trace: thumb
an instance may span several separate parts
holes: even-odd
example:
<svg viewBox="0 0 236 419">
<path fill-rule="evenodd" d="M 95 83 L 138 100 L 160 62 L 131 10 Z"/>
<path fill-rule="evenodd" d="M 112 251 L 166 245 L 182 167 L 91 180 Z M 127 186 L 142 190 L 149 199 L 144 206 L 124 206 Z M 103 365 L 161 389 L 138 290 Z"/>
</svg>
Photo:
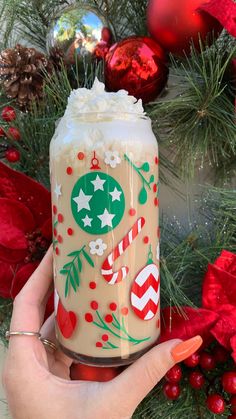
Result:
<svg viewBox="0 0 236 419">
<path fill-rule="evenodd" d="M 169 369 L 173 367 L 177 362 L 181 362 L 195 352 L 202 345 L 202 339 L 199 335 L 193 338 L 183 342 L 177 339 L 168 341 L 157 346 L 152 349 L 133 364 L 112 381 L 113 389 L 112 393 L 117 400 L 123 400 L 126 412 L 130 412 L 131 415 L 141 401 L 161 379 Z"/>
</svg>

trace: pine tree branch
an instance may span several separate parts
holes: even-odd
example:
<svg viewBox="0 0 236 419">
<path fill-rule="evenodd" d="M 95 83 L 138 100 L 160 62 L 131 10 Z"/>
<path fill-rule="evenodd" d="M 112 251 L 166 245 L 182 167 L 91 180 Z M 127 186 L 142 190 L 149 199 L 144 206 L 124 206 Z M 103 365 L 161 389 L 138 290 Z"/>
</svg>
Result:
<svg viewBox="0 0 236 419">
<path fill-rule="evenodd" d="M 229 53 L 222 53 L 222 49 L 216 45 L 211 48 L 202 49 L 200 55 L 193 48 L 191 57 L 180 63 L 173 59 L 173 70 L 177 77 L 178 82 L 183 84 L 182 93 L 173 99 L 160 101 L 149 108 L 149 115 L 155 121 L 154 126 L 156 130 L 162 133 L 163 137 L 167 137 L 166 145 L 174 151 L 175 156 L 173 160 L 174 165 L 179 168 L 184 177 L 192 178 L 195 172 L 196 164 L 201 168 L 207 160 L 215 168 L 216 174 L 220 165 L 225 176 L 229 176 L 228 164 L 230 160 L 232 173 L 236 166 L 236 135 L 235 114 L 232 85 L 230 83 L 230 76 L 227 72 L 230 61 L 236 53 L 236 48 Z"/>
</svg>

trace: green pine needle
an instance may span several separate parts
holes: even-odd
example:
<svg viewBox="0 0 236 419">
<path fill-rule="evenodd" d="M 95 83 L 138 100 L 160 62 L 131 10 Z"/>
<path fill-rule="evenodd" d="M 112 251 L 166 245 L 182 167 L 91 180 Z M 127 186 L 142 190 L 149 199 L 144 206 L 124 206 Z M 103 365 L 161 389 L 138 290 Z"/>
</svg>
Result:
<svg viewBox="0 0 236 419">
<path fill-rule="evenodd" d="M 221 174 L 229 176 L 229 160 L 231 164 L 231 176 L 236 167 L 236 134 L 235 113 L 233 92 L 229 81 L 228 66 L 236 52 L 236 47 L 229 53 L 222 54 L 222 49 L 215 44 L 212 48 L 201 46 L 201 53 L 198 53 L 193 47 L 191 56 L 182 63 L 172 59 L 173 70 L 177 77 L 178 83 L 182 85 L 182 91 L 177 97 L 167 100 L 162 100 L 152 106 L 149 106 L 149 115 L 155 121 L 155 129 L 167 137 L 166 146 L 171 147 L 175 155 L 173 162 L 184 177 L 193 178 L 196 166 L 201 167 L 207 161 L 218 171 L 222 169 Z"/>
</svg>

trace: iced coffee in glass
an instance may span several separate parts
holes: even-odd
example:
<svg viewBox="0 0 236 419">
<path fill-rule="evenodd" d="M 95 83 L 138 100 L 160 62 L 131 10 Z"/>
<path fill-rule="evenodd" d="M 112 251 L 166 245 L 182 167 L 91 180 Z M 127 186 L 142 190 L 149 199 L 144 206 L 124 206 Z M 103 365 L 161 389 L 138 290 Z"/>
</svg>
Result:
<svg viewBox="0 0 236 419">
<path fill-rule="evenodd" d="M 152 131 L 150 119 L 146 117 L 141 103 L 124 91 L 113 93 L 106 92 L 103 84 L 96 80 L 91 90 L 85 88 L 72 91 L 65 114 L 58 125 L 50 147 L 50 162 L 52 197 L 54 265 L 56 334 L 60 346 L 65 353 L 76 360 L 89 365 L 106 366 L 117 366 L 131 363 L 157 342 L 160 332 L 160 300 L 158 198 L 159 187 L 158 178 L 158 152 L 157 141 Z"/>
</svg>

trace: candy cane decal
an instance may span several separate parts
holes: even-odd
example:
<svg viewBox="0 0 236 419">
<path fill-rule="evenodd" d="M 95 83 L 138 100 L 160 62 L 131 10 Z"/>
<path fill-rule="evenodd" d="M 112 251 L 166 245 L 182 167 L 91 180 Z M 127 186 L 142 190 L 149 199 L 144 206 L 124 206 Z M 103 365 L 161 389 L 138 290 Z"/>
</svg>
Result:
<svg viewBox="0 0 236 419">
<path fill-rule="evenodd" d="M 128 275 L 129 269 L 126 265 L 114 273 L 112 267 L 115 260 L 119 258 L 132 243 L 141 231 L 145 223 L 145 219 L 141 216 L 135 223 L 128 233 L 126 235 L 118 244 L 115 248 L 107 257 L 104 262 L 102 266 L 101 272 L 104 278 L 108 283 L 112 285 L 121 282 Z"/>
</svg>

